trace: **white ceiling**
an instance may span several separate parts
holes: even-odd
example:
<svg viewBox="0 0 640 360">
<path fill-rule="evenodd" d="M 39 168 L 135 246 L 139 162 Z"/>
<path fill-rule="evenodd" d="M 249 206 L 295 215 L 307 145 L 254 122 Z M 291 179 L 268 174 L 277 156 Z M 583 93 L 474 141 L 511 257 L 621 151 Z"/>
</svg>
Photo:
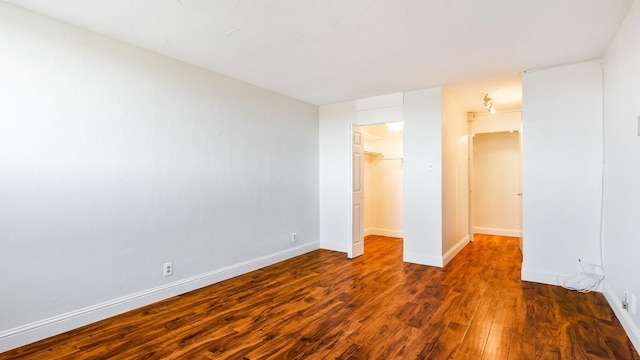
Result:
<svg viewBox="0 0 640 360">
<path fill-rule="evenodd" d="M 290 0 L 8 0 L 7 2 L 119 40 L 314 104 L 320 105 L 391 93 L 445 85 L 467 111 L 482 111 L 482 97 L 486 91 L 494 98 L 498 111 L 503 100 L 507 107 L 518 107 L 520 71 L 600 58 L 634 0 Z"/>
</svg>

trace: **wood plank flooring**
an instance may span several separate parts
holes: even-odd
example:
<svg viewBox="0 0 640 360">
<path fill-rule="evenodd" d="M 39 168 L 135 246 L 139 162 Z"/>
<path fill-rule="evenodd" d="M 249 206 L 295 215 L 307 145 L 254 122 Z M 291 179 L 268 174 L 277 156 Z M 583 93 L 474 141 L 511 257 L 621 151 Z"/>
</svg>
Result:
<svg viewBox="0 0 640 360">
<path fill-rule="evenodd" d="M 443 269 L 402 262 L 402 239 L 368 236 L 364 256 L 349 261 L 343 253 L 318 250 L 257 271 L 83 327 L 0 355 L 1 359 L 370 359 L 640 359 L 603 296 L 597 293 L 581 294 L 557 287 L 519 281 L 521 256 L 515 238 L 477 235 L 475 242 L 471 243 Z"/>
</svg>

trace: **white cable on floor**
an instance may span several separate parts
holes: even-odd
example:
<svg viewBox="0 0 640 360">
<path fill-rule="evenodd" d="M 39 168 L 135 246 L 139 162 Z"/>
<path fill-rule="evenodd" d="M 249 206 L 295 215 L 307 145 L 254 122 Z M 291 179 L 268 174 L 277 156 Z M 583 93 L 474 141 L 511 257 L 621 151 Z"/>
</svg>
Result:
<svg viewBox="0 0 640 360">
<path fill-rule="evenodd" d="M 582 293 L 586 293 L 597 290 L 604 277 L 604 271 L 602 266 L 592 264 L 584 266 L 580 260 L 580 264 L 582 267 L 581 273 L 562 275 L 557 276 L 556 281 L 563 287 L 567 289 L 577 291 Z"/>
</svg>

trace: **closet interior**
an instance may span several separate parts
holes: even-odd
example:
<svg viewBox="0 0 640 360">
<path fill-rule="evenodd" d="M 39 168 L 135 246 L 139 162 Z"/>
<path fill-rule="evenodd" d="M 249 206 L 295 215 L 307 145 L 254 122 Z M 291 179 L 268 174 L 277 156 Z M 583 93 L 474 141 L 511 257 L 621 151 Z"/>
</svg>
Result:
<svg viewBox="0 0 640 360">
<path fill-rule="evenodd" d="M 403 200 L 403 140 L 402 122 L 384 124 L 364 126 L 364 148 L 365 152 L 364 163 L 364 235 L 378 235 L 401 238 L 403 234 L 402 214 Z"/>
</svg>

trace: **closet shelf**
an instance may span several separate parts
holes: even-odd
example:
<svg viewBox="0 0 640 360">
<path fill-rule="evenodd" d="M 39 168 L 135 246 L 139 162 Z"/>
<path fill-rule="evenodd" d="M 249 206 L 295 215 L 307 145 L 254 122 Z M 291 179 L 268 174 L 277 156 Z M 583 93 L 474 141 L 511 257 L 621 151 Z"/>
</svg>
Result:
<svg viewBox="0 0 640 360">
<path fill-rule="evenodd" d="M 366 155 L 369 155 L 374 157 L 378 157 L 380 158 L 384 156 L 384 154 L 383 153 L 367 151 L 364 151 L 365 156 Z"/>
</svg>

